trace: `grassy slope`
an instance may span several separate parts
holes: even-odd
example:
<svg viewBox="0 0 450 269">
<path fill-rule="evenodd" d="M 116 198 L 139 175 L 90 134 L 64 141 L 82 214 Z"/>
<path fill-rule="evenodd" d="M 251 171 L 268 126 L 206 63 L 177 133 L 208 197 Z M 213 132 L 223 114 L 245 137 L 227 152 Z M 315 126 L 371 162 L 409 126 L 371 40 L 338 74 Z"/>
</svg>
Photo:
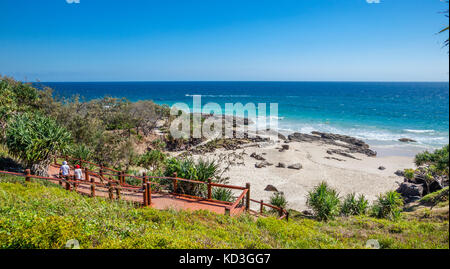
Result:
<svg viewBox="0 0 450 269">
<path fill-rule="evenodd" d="M 159 211 L 148 208 L 136 209 L 124 202 L 111 202 L 98 197 L 94 199 L 68 192 L 56 186 L 44 186 L 39 183 L 26 183 L 22 182 L 10 183 L 11 179 L 0 176 L 0 213 L 0 248 L 62 248 L 69 239 L 77 239 L 83 248 L 363 248 L 367 239 L 378 239 L 383 248 L 449 248 L 449 230 L 448 219 L 442 223 L 423 220 L 403 220 L 395 222 L 364 217 L 343 218 L 325 223 L 303 218 L 290 220 L 289 223 L 271 218 L 260 218 L 256 220 L 251 217 L 245 216 L 234 218 L 202 211 L 192 212 Z"/>
</svg>

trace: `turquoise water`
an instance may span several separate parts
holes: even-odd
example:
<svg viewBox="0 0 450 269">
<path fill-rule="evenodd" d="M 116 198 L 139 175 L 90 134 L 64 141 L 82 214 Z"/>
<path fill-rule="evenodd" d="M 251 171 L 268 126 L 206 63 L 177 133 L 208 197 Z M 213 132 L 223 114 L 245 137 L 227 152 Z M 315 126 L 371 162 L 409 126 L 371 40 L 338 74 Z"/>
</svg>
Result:
<svg viewBox="0 0 450 269">
<path fill-rule="evenodd" d="M 79 94 L 87 99 L 99 98 L 104 96 L 125 97 L 132 101 L 151 99 L 157 103 L 171 105 L 177 102 L 184 102 L 192 106 L 192 95 L 202 95 L 202 103 L 213 102 L 220 104 L 224 108 L 224 103 L 278 103 L 279 128 L 284 134 L 298 131 L 307 133 L 316 130 L 350 135 L 361 138 L 378 147 L 403 146 L 397 140 L 403 136 L 419 141 L 411 145 L 420 148 L 435 148 L 449 143 L 449 83 L 425 83 L 408 82 L 402 83 L 380 82 L 80 82 L 76 83 L 68 82 L 53 83 L 47 82 L 42 84 L 54 88 L 57 94 L 68 96 Z"/>
</svg>

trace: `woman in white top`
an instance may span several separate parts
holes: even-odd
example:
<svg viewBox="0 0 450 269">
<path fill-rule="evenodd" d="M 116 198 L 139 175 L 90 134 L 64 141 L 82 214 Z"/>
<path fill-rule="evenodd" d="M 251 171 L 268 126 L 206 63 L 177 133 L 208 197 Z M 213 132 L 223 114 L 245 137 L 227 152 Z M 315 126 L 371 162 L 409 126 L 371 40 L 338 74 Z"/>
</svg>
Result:
<svg viewBox="0 0 450 269">
<path fill-rule="evenodd" d="M 76 165 L 74 172 L 75 180 L 82 180 L 83 178 L 83 172 L 81 168 L 80 169 L 80 165 Z"/>
</svg>

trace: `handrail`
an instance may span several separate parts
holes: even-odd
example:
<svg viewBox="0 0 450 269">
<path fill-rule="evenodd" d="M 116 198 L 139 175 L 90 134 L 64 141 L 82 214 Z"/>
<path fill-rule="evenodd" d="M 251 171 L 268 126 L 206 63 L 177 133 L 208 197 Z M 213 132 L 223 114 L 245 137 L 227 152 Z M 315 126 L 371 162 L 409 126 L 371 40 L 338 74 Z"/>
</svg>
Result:
<svg viewBox="0 0 450 269">
<path fill-rule="evenodd" d="M 245 187 L 215 183 L 214 184 L 210 178 L 207 182 L 203 181 L 180 178 L 178 178 L 175 172 L 173 177 L 161 176 L 148 176 L 143 172 L 143 176 L 129 175 L 124 172 L 113 169 L 87 161 L 67 156 L 63 156 L 63 158 L 75 160 L 81 163 L 87 163 L 100 168 L 100 172 L 97 172 L 85 170 L 86 175 L 91 175 L 107 182 L 118 184 L 123 187 L 134 189 L 144 190 L 144 206 L 150 205 L 151 201 L 151 184 L 162 186 L 155 182 L 149 181 L 149 179 L 163 179 L 172 180 L 173 190 L 170 194 L 214 202 L 219 202 L 227 205 L 225 213 L 229 214 L 236 209 L 237 205 L 243 201 L 244 197 L 246 197 L 245 209 L 250 211 L 250 201 L 256 201 L 250 199 L 250 184 L 248 183 Z M 179 193 L 177 192 L 178 188 L 178 182 L 184 182 L 194 184 L 202 184 L 207 186 L 208 192 L 207 198 Z M 212 187 L 224 188 L 238 190 L 242 190 L 242 192 L 234 203 L 229 202 L 219 201 L 212 199 Z M 142 181 L 142 187 L 129 185 L 125 181 L 126 177 L 138 179 Z M 266 204 L 261 205 L 264 206 L 268 206 L 281 212 L 286 212 L 283 209 Z M 108 170 L 118 173 L 116 174 L 106 173 L 102 170 Z M 116 177 L 117 180 L 105 177 L 105 176 Z M 57 164 L 57 160 L 55 157 L 55 164 Z"/>
<path fill-rule="evenodd" d="M 248 189 L 245 189 L 238 198 L 229 208 L 230 211 L 234 210 L 236 207 L 243 199 L 247 193 L 248 191 Z"/>
<path fill-rule="evenodd" d="M 263 209 L 264 206 L 269 207 L 279 212 L 279 218 L 277 219 L 284 219 L 288 220 L 289 216 L 289 212 L 286 209 L 269 204 L 263 202 L 263 200 L 259 201 L 252 199 L 249 200 L 252 202 L 254 202 L 260 204 L 260 210 L 259 214 L 264 216 Z"/>
<path fill-rule="evenodd" d="M 213 187 L 218 187 L 232 189 L 240 190 L 244 190 L 247 188 L 243 187 L 230 185 L 221 184 L 217 183 L 212 183 L 201 181 L 176 177 L 171 177 L 149 176 L 138 176 L 126 174 L 121 174 L 120 176 L 125 177 L 129 177 L 142 180 L 153 178 L 154 179 L 165 179 L 172 180 L 181 181 L 189 183 L 209 185 Z M 116 176 L 118 176 L 122 172 L 117 170 L 103 166 L 81 159 L 74 158 L 69 156 L 60 156 L 60 158 L 65 158 L 91 164 L 100 168 L 119 173 L 119 174 L 112 174 L 103 172 L 103 175 Z M 101 175 L 92 171 L 90 171 L 91 174 L 95 176 L 100 177 Z M 108 180 L 105 176 L 101 179 Z M 55 164 L 57 164 L 56 159 L 55 160 Z M 156 182 L 150 182 L 153 184 Z M 196 197 L 199 198 L 203 198 L 201 197 Z M 209 196 L 208 199 L 210 198 Z"/>
</svg>

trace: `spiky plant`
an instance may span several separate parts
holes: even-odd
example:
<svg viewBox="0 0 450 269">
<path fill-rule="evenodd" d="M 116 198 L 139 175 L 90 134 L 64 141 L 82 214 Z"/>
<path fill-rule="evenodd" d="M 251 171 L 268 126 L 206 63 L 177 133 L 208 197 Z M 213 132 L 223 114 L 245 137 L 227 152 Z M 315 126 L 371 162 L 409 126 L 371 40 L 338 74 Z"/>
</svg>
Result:
<svg viewBox="0 0 450 269">
<path fill-rule="evenodd" d="M 368 206 L 368 201 L 365 197 L 364 195 L 360 195 L 357 199 L 355 193 L 352 193 L 347 195 L 342 204 L 341 211 L 341 215 L 347 216 L 356 215 L 362 215 L 366 213 Z"/>
<path fill-rule="evenodd" d="M 375 203 L 372 208 L 372 215 L 379 218 L 387 218 L 393 220 L 400 218 L 401 208 L 403 205 L 403 201 L 400 194 L 394 191 L 389 191 L 383 195 L 379 195 L 378 199 Z"/>
<path fill-rule="evenodd" d="M 320 220 L 327 220 L 332 219 L 339 214 L 340 201 L 337 191 L 328 186 L 326 182 L 322 182 L 308 193 L 307 200 L 307 204 L 314 212 L 316 217 Z"/>
<path fill-rule="evenodd" d="M 9 153 L 22 161 L 25 166 L 31 170 L 33 174 L 44 176 L 48 175 L 47 170 L 54 156 L 67 153 L 71 142 L 71 135 L 65 128 L 61 127 L 52 119 L 39 114 L 25 113 L 18 114 L 11 118 L 6 133 L 6 143 Z"/>
</svg>

